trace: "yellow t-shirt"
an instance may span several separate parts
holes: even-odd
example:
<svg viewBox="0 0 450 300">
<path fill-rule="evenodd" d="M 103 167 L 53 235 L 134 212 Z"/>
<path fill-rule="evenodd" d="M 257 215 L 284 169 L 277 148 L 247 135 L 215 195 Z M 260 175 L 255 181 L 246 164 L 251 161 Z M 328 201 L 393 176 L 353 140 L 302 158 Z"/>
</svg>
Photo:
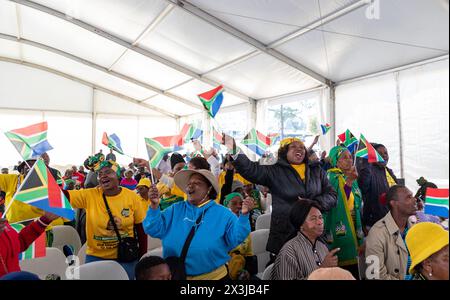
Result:
<svg viewBox="0 0 450 300">
<path fill-rule="evenodd" d="M 145 199 L 140 196 L 139 197 L 139 204 L 141 208 L 141 209 L 145 211 L 145 216 L 151 203 L 151 201 Z"/>
<path fill-rule="evenodd" d="M 42 210 L 30 205 L 24 203 L 19 201 L 15 201 L 8 210 L 6 216 L 9 223 L 14 223 L 34 219 L 40 217 L 45 213 Z M 8 207 L 18 187 L 23 180 L 24 179 L 22 175 L 10 174 L 0 174 L 0 189 L 6 193 L 5 202 L 5 208 Z M 49 224 L 46 230 L 51 230 L 52 227 L 58 225 L 63 225 L 64 221 L 60 217 Z"/>
<path fill-rule="evenodd" d="M 87 254 L 106 259 L 117 259 L 117 254 L 118 238 L 110 221 L 102 195 L 102 188 L 92 188 L 90 189 L 69 191 L 70 197 L 70 202 L 73 208 L 82 208 L 86 210 L 86 224 Z M 106 197 L 112 214 L 122 237 L 134 237 L 134 224 L 138 224 L 142 223 L 146 215 L 146 210 L 143 209 L 142 201 L 139 195 L 123 187 L 118 195 L 111 197 Z"/>
<path fill-rule="evenodd" d="M 299 175 L 302 181 L 306 180 L 305 179 L 306 167 L 305 163 L 303 163 L 299 165 L 291 165 L 296 171 Z"/>
</svg>

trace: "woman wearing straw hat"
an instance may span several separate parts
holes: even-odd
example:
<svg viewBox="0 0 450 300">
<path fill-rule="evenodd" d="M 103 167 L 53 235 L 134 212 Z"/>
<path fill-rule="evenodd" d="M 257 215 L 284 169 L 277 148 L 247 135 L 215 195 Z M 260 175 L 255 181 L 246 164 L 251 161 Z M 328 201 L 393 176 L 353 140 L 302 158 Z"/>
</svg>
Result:
<svg viewBox="0 0 450 300">
<path fill-rule="evenodd" d="M 151 205 L 143 224 L 145 232 L 151 236 L 162 240 L 164 258 L 179 258 L 184 261 L 183 270 L 188 280 L 218 280 L 228 278 L 226 264 L 230 259 L 229 252 L 243 242 L 250 233 L 249 213 L 253 207 L 253 201 L 244 201 L 239 218 L 226 208 L 214 201 L 219 191 L 219 186 L 216 178 L 209 170 L 183 170 L 174 175 L 175 184 L 187 194 L 188 200 L 176 203 L 161 212 L 159 205 L 159 196 L 156 188 L 153 184 L 150 190 Z M 187 251 L 183 260 L 182 249 L 187 247 Z M 189 244 L 189 237 L 193 235 Z"/>
<path fill-rule="evenodd" d="M 424 222 L 413 226 L 409 231 L 406 237 L 406 242 L 412 261 L 409 271 L 410 274 L 413 274 L 413 280 L 449 280 L 449 233 L 439 225 L 431 222 Z"/>
</svg>

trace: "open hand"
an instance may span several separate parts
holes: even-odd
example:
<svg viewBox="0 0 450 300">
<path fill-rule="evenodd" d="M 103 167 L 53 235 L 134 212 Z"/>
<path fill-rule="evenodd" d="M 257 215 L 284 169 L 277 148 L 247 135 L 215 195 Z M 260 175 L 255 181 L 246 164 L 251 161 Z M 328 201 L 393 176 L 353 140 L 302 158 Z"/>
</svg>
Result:
<svg viewBox="0 0 450 300">
<path fill-rule="evenodd" d="M 151 204 L 152 209 L 157 209 L 159 205 L 160 200 L 160 196 L 155 184 L 154 184 L 150 186 L 149 191 L 149 197 Z"/>
<path fill-rule="evenodd" d="M 236 143 L 233 137 L 229 136 L 230 135 L 223 134 L 223 138 L 222 143 L 225 145 L 229 152 L 233 153 L 233 155 L 236 151 Z"/>
<path fill-rule="evenodd" d="M 146 169 L 150 170 L 150 166 L 148 160 L 147 160 L 140 158 L 133 158 L 133 163 L 138 166 L 141 167 L 148 168 Z"/>
</svg>

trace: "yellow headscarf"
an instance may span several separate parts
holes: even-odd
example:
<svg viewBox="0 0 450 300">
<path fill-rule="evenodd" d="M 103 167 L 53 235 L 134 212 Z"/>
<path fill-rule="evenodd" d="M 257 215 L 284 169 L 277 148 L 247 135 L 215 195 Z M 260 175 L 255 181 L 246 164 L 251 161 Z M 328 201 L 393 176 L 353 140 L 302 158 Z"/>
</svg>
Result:
<svg viewBox="0 0 450 300">
<path fill-rule="evenodd" d="M 280 144 L 280 148 L 287 146 L 294 142 L 298 142 L 302 145 L 304 146 L 304 144 L 299 138 L 295 138 L 289 137 L 291 138 L 286 138 L 281 141 Z"/>
</svg>

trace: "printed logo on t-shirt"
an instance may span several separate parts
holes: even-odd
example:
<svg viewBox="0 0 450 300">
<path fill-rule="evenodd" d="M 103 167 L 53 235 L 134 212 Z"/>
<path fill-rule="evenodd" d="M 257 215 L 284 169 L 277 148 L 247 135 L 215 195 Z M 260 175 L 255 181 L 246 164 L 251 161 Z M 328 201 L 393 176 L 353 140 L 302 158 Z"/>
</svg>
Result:
<svg viewBox="0 0 450 300">
<path fill-rule="evenodd" d="M 130 210 L 131 209 L 127 208 L 122 210 L 121 215 L 124 217 L 129 217 L 130 215 Z"/>
</svg>

